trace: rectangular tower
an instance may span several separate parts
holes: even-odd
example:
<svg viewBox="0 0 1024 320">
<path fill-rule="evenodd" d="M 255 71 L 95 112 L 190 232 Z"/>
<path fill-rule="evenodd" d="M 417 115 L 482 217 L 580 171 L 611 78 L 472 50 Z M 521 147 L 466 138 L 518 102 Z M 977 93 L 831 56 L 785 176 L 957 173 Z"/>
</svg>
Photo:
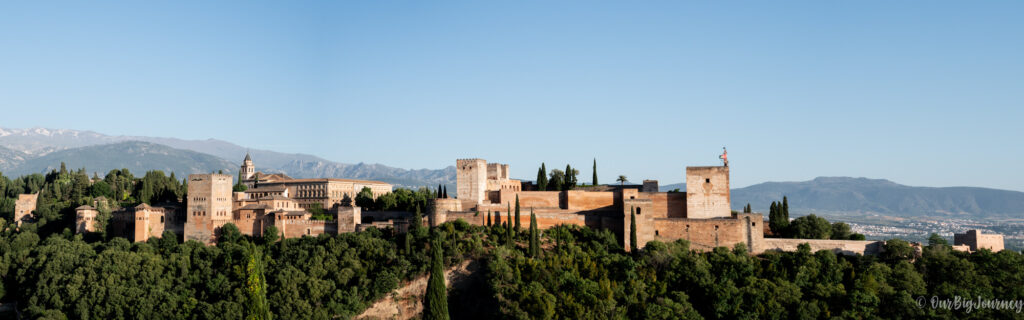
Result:
<svg viewBox="0 0 1024 320">
<path fill-rule="evenodd" d="M 711 166 L 707 167 L 686 167 L 686 196 L 687 218 L 694 219 L 723 218 L 731 217 L 729 177 L 729 167 L 723 166 Z"/>
<path fill-rule="evenodd" d="M 32 217 L 34 216 L 33 212 L 36 208 L 38 194 L 20 194 L 17 199 L 15 205 L 15 220 L 16 226 L 20 226 L 23 220 L 27 217 Z"/>
<path fill-rule="evenodd" d="M 188 199 L 187 213 L 184 234 L 184 240 L 194 240 L 208 244 L 215 243 L 220 227 L 231 221 L 232 199 L 232 176 L 224 174 L 191 174 L 189 178 L 187 195 Z"/>
<path fill-rule="evenodd" d="M 485 192 L 487 184 L 487 165 L 485 160 L 481 159 L 458 159 L 456 164 L 457 176 L 457 197 L 463 204 L 463 209 L 468 209 L 482 203 L 485 198 Z"/>
</svg>

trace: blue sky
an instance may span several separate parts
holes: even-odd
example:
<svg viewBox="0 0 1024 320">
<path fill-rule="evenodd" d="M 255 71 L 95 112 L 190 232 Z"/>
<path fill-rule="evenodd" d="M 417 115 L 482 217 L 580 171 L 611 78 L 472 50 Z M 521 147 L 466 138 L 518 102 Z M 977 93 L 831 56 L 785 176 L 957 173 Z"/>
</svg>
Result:
<svg viewBox="0 0 1024 320">
<path fill-rule="evenodd" d="M 533 179 L 540 161 L 555 169 L 573 163 L 589 181 L 591 160 L 597 157 L 600 178 L 609 183 L 621 173 L 636 181 L 650 177 L 666 183 L 681 182 L 686 165 L 714 165 L 722 146 L 729 147 L 734 188 L 767 181 L 798 181 L 820 176 L 862 176 L 924 186 L 983 186 L 1024 191 L 1024 128 L 1024 2 L 903 1 L 711 2 L 575 2 L 515 1 L 439 2 L 385 1 L 309 2 L 152 1 L 148 2 L 5 2 L 0 5 L 0 126 L 86 129 L 108 134 L 164 136 L 192 139 L 216 138 L 255 148 L 308 153 L 343 162 L 376 162 L 405 168 L 438 168 L 454 164 L 456 158 L 475 157 L 512 164 L 512 176 Z"/>
</svg>

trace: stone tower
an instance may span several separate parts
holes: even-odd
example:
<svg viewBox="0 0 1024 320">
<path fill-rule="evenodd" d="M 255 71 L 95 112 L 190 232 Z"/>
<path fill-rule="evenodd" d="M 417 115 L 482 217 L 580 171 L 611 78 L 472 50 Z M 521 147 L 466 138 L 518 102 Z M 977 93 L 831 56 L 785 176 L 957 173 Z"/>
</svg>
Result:
<svg viewBox="0 0 1024 320">
<path fill-rule="evenodd" d="M 709 167 L 686 167 L 686 196 L 687 218 L 694 219 L 725 218 L 731 217 L 729 177 L 729 166 L 711 166 Z"/>
<path fill-rule="evenodd" d="M 75 231 L 77 234 L 81 234 L 91 232 L 96 232 L 96 219 L 99 213 L 97 209 L 88 205 L 83 205 L 76 208 L 76 218 Z"/>
<path fill-rule="evenodd" d="M 255 169 L 249 153 L 247 153 L 241 166 L 240 173 L 240 177 L 245 180 L 250 180 L 255 174 Z"/>
<path fill-rule="evenodd" d="M 480 204 L 485 197 L 485 193 L 487 185 L 487 164 L 485 160 L 481 159 L 458 159 L 456 164 L 457 176 L 457 197 L 462 203 L 462 208 L 469 208 Z"/>
<path fill-rule="evenodd" d="M 28 217 L 34 217 L 33 213 L 36 208 L 38 196 L 38 194 L 20 194 L 17 199 L 15 205 L 15 220 L 16 226 L 20 227 L 23 221 Z"/>
<path fill-rule="evenodd" d="M 189 174 L 187 212 L 184 230 L 184 240 L 194 240 L 208 244 L 214 243 L 219 232 L 220 227 L 231 221 L 232 215 L 232 176 L 224 174 Z"/>
</svg>

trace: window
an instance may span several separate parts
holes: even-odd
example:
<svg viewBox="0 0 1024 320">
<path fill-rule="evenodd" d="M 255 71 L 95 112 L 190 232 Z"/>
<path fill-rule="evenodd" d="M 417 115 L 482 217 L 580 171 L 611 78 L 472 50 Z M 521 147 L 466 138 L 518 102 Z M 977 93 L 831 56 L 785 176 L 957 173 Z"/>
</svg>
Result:
<svg viewBox="0 0 1024 320">
<path fill-rule="evenodd" d="M 643 208 L 637 208 L 636 214 L 639 215 L 641 214 L 641 209 Z"/>
<path fill-rule="evenodd" d="M 710 179 L 708 178 L 706 178 L 705 181 L 706 183 L 710 183 Z"/>
<path fill-rule="evenodd" d="M 655 230 L 655 235 L 658 236 L 659 234 L 659 230 Z"/>
</svg>

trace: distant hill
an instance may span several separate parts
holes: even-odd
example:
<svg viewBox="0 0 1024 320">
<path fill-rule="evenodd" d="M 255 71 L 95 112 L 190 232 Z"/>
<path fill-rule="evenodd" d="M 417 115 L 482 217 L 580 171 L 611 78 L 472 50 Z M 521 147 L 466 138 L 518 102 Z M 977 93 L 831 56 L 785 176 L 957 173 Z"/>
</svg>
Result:
<svg viewBox="0 0 1024 320">
<path fill-rule="evenodd" d="M 191 173 L 216 172 L 221 169 L 230 174 L 236 174 L 235 164 L 220 158 L 197 152 L 172 148 L 167 146 L 145 142 L 134 141 L 83 147 L 51 152 L 43 156 L 31 159 L 11 168 L 2 171 L 6 176 L 17 176 L 34 173 L 44 173 L 52 169 L 59 169 L 61 162 L 65 163 L 68 170 L 76 170 L 84 167 L 90 175 L 95 172 L 102 176 L 111 170 L 125 168 L 129 169 L 132 173 L 140 176 L 150 170 L 161 170 L 166 173 L 175 172 L 179 178 Z"/>
<path fill-rule="evenodd" d="M 1024 217 L 1024 192 L 972 187 L 917 187 L 898 184 L 888 180 L 844 177 L 820 177 L 813 180 L 800 182 L 767 182 L 743 188 L 733 189 L 731 194 L 732 208 L 741 208 L 749 202 L 755 211 L 768 213 L 771 202 L 781 200 L 784 195 L 788 197 L 791 212 L 802 213 L 818 212 L 827 213 L 875 213 L 894 216 L 917 216 L 950 217 L 956 216 L 968 218 Z"/>
<path fill-rule="evenodd" d="M 378 180 L 388 182 L 398 186 L 410 187 L 446 185 L 453 189 L 455 184 L 455 173 L 454 166 L 438 169 L 419 169 L 411 170 L 386 166 L 381 164 L 347 164 L 330 161 L 316 156 L 304 154 L 291 154 L 259 149 L 251 149 L 218 139 L 186 140 L 174 138 L 131 136 L 110 136 L 90 131 L 39 128 L 23 129 L 0 128 L 0 171 L 9 176 L 27 172 L 36 172 L 53 166 L 54 154 L 61 157 L 69 154 L 60 152 L 83 148 L 84 156 L 91 155 L 88 148 L 130 141 L 139 141 L 181 150 L 213 156 L 232 164 L 225 172 L 236 173 L 241 161 L 247 152 L 252 156 L 258 170 L 265 172 L 284 173 L 297 178 L 344 178 Z M 83 157 L 82 162 L 99 163 Z M 105 150 L 116 152 L 117 146 Z"/>
<path fill-rule="evenodd" d="M 9 168 L 17 166 L 24 162 L 27 155 L 20 151 L 14 150 L 0 146 L 0 172 L 3 172 L 4 168 Z"/>
</svg>

